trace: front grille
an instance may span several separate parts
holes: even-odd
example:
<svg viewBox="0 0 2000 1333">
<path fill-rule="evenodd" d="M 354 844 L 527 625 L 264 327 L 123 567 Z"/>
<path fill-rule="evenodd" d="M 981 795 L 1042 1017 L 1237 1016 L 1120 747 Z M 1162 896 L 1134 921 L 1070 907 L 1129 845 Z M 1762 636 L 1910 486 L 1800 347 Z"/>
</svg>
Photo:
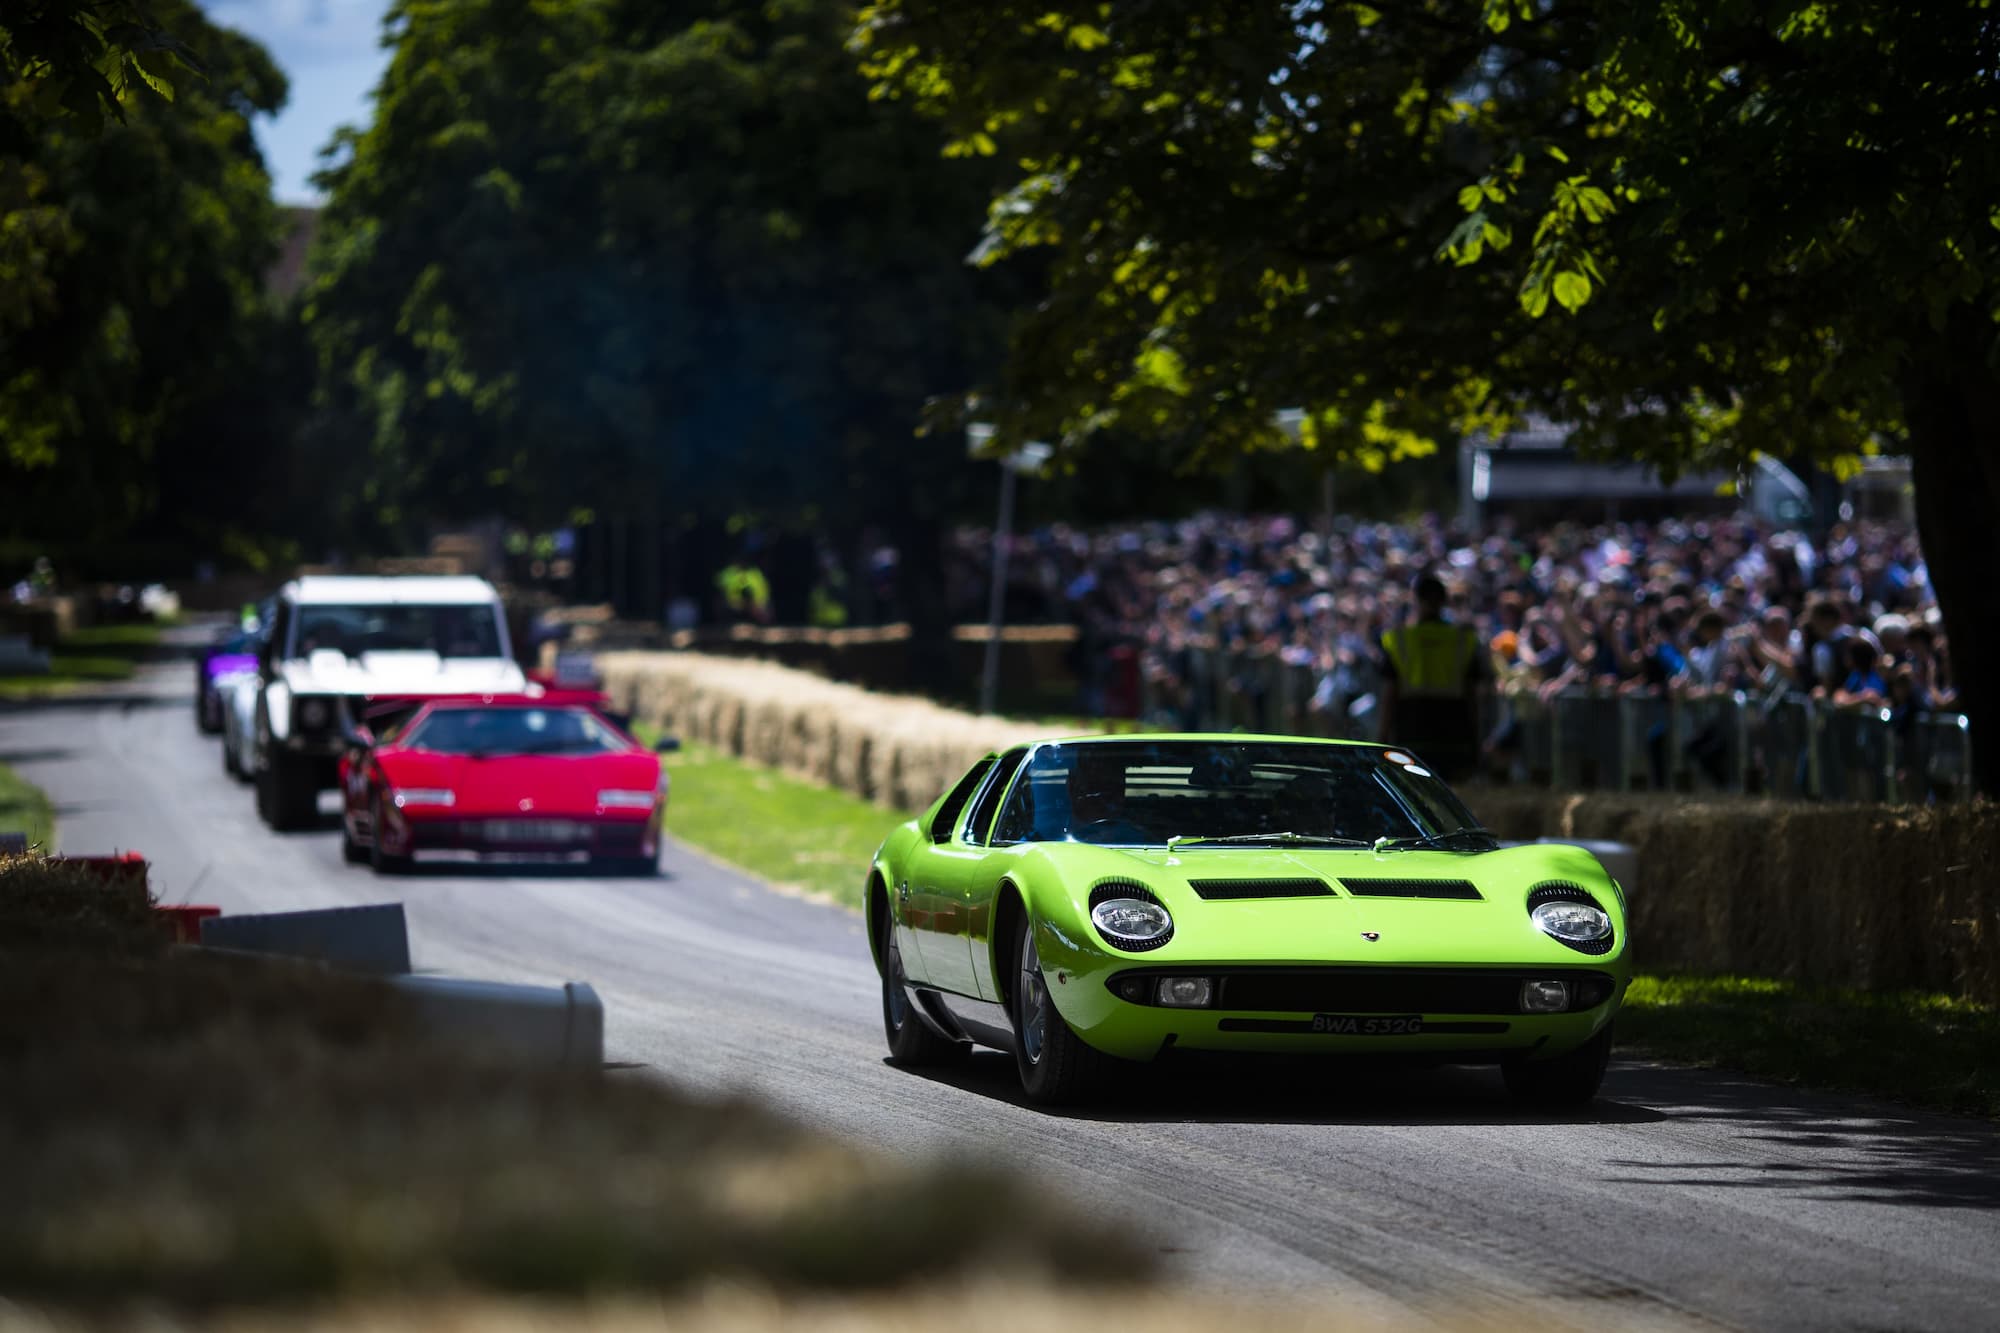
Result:
<svg viewBox="0 0 2000 1333">
<path fill-rule="evenodd" d="M 1219 982 L 1215 1009 L 1242 1012 L 1294 1013 L 1519 1015 L 1521 986 L 1529 980 L 1561 979 L 1572 983 L 1571 1012 L 1597 1007 L 1611 996 L 1616 985 L 1608 974 L 1564 969 L 1519 970 L 1408 968 L 1240 968 L 1216 970 L 1191 968 L 1175 971 L 1174 975 L 1205 974 Z M 1134 977 L 1165 974 L 1160 970 L 1122 973 L 1109 981 L 1115 993 L 1126 994 L 1117 984 Z M 1142 987 L 1132 989 L 1136 995 L 1150 993 Z"/>
<path fill-rule="evenodd" d="M 1221 1018 L 1217 1024 L 1219 1031 L 1285 1034 L 1313 1034 L 1315 1030 L 1312 1020 Z M 1509 1030 L 1510 1024 L 1499 1021 L 1470 1021 L 1472 1022 L 1423 1023 L 1420 1035 L 1502 1035 Z"/>
<path fill-rule="evenodd" d="M 1201 899 L 1213 901 L 1334 896 L 1331 888 L 1323 879 L 1308 878 L 1222 879 L 1191 879 L 1188 884 Z"/>
<path fill-rule="evenodd" d="M 1459 879 L 1383 878 L 1343 878 L 1339 882 L 1349 893 L 1357 897 L 1462 900 L 1480 900 L 1483 896 L 1471 882 Z"/>
<path fill-rule="evenodd" d="M 1539 884 L 1532 889 L 1526 901 L 1526 907 L 1531 912 L 1542 903 L 1553 901 L 1576 901 L 1603 908 L 1594 895 L 1580 886 L 1567 881 L 1553 880 Z M 1616 944 L 1615 928 L 1599 940 L 1582 942 L 1558 939 L 1557 942 L 1586 955 L 1599 956 L 1610 953 Z"/>
</svg>

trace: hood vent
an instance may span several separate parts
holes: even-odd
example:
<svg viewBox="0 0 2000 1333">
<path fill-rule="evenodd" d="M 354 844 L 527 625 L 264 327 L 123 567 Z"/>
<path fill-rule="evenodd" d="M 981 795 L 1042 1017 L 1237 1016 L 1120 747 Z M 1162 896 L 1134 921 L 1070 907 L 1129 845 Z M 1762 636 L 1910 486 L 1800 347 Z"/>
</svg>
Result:
<svg viewBox="0 0 2000 1333">
<path fill-rule="evenodd" d="M 1299 878 L 1233 879 L 1189 879 L 1189 886 L 1204 900 L 1215 901 L 1333 896 L 1333 889 L 1324 881 L 1318 878 L 1303 877 Z"/>
<path fill-rule="evenodd" d="M 1341 878 L 1340 883 L 1349 893 L 1357 897 L 1462 900 L 1482 900 L 1482 895 L 1471 882 L 1460 879 L 1375 878 Z"/>
</svg>

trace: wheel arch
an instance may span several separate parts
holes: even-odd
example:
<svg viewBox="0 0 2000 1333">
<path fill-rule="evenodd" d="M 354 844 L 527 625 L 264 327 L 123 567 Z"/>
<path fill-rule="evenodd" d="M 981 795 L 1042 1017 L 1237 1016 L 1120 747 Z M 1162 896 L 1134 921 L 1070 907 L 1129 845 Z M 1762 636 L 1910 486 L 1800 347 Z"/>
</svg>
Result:
<svg viewBox="0 0 2000 1333">
<path fill-rule="evenodd" d="M 880 972 L 888 933 L 892 927 L 891 909 L 886 879 L 882 867 L 878 864 L 871 867 L 864 891 L 864 912 L 870 955 Z"/>
<path fill-rule="evenodd" d="M 1013 942 L 1017 926 L 1029 918 L 1028 898 L 1015 875 L 1010 874 L 1002 878 L 995 891 L 993 925 L 989 938 L 991 973 L 1001 1005 L 1011 1005 L 1013 974 L 1012 958 Z"/>
</svg>

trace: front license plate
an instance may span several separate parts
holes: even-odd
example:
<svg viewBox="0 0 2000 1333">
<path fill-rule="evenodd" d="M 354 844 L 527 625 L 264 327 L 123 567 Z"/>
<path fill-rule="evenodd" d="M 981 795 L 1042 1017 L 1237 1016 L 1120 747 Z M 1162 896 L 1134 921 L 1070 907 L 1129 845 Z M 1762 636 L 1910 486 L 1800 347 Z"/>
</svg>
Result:
<svg viewBox="0 0 2000 1333">
<path fill-rule="evenodd" d="M 587 827 L 573 821 L 561 820 L 508 820 L 488 824 L 487 833 L 491 841 L 505 843 L 545 843 L 578 841 L 587 834 Z"/>
<path fill-rule="evenodd" d="M 1312 1030 L 1316 1033 L 1347 1036 L 1400 1036 L 1421 1034 L 1423 1021 L 1421 1016 L 1378 1016 L 1315 1014 L 1312 1020 Z"/>
</svg>

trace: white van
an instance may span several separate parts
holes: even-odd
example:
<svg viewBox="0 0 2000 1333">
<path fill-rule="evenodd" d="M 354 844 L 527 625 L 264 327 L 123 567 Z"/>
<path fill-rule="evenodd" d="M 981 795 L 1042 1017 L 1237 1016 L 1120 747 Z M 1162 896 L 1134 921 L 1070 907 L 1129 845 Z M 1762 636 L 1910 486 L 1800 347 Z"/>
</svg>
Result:
<svg viewBox="0 0 2000 1333">
<path fill-rule="evenodd" d="M 528 683 L 513 656 L 500 596 L 492 584 L 475 577 L 389 577 L 305 576 L 285 585 L 278 594 L 274 619 L 260 657 L 255 720 L 254 776 L 259 814 L 275 829 L 305 828 L 315 820 L 318 792 L 336 785 L 338 765 L 358 703 L 367 696 L 520 693 Z"/>
</svg>

